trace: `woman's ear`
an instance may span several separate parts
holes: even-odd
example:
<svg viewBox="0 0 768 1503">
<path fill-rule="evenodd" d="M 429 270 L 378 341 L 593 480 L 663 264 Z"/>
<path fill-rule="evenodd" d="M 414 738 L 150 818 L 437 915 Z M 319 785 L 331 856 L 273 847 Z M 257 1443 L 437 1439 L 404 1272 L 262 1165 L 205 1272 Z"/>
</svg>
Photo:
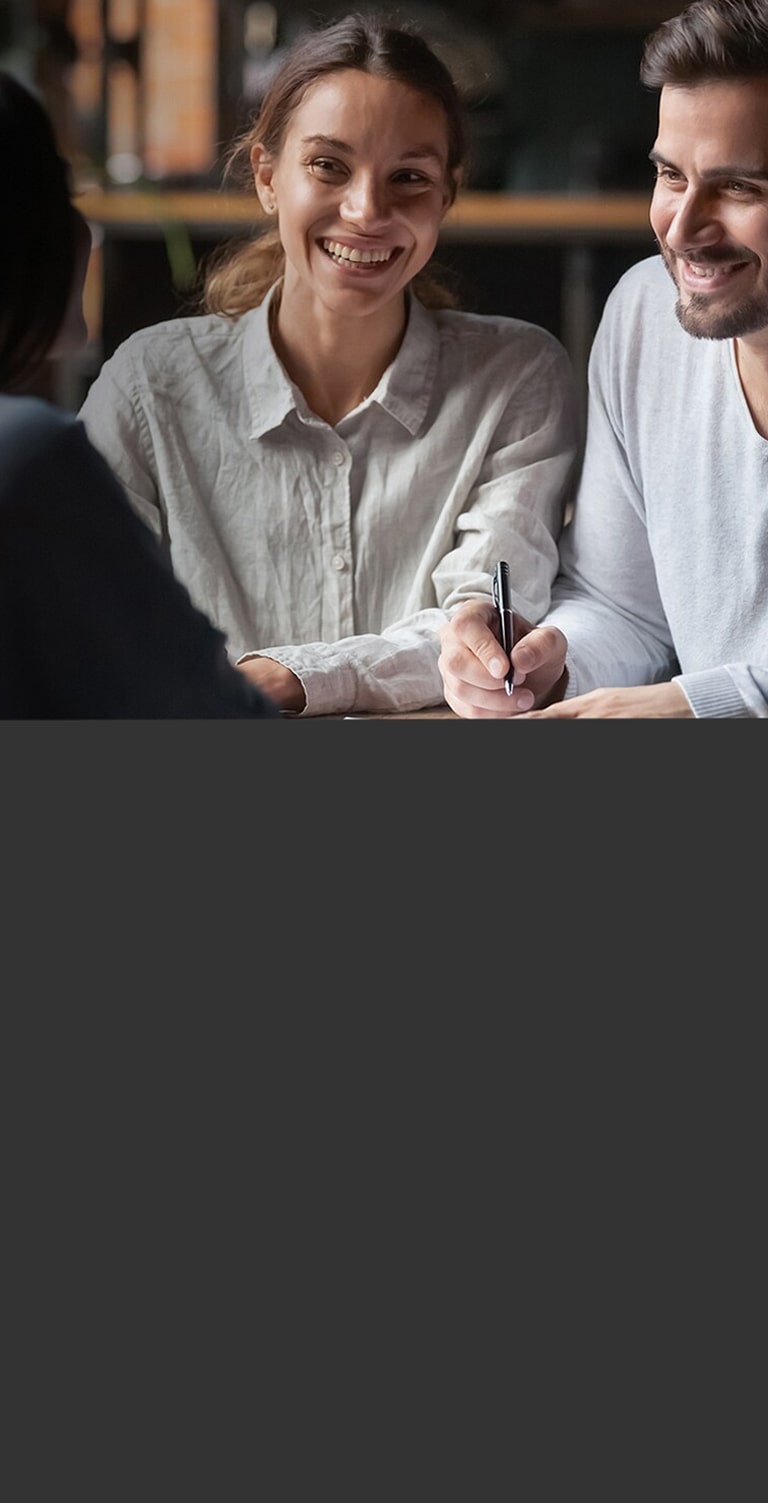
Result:
<svg viewBox="0 0 768 1503">
<path fill-rule="evenodd" d="M 256 190 L 262 207 L 267 214 L 275 213 L 276 201 L 272 184 L 273 180 L 273 165 L 271 159 L 261 143 L 257 143 L 251 148 L 250 159 Z"/>
</svg>

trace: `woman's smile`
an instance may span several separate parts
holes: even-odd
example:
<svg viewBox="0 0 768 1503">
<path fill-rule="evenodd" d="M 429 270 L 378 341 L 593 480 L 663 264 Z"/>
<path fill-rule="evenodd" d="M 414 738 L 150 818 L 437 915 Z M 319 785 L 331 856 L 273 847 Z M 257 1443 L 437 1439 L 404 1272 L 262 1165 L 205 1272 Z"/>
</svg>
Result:
<svg viewBox="0 0 768 1503">
<path fill-rule="evenodd" d="M 337 263 L 358 268 L 370 269 L 387 263 L 402 253 L 398 246 L 384 249 L 371 249 L 359 248 L 337 240 L 322 239 L 319 243 L 324 252 Z"/>
<path fill-rule="evenodd" d="M 341 318 L 386 313 L 393 325 L 404 327 L 404 289 L 431 258 L 454 185 L 448 174 L 448 134 L 444 110 L 437 101 L 394 80 L 346 68 L 313 83 L 296 109 L 277 158 L 255 148 L 253 159 L 256 182 L 263 199 L 276 208 L 285 261 L 280 320 L 283 329 L 292 305 L 306 332 L 307 313 L 315 299 L 319 317 L 334 313 Z"/>
</svg>

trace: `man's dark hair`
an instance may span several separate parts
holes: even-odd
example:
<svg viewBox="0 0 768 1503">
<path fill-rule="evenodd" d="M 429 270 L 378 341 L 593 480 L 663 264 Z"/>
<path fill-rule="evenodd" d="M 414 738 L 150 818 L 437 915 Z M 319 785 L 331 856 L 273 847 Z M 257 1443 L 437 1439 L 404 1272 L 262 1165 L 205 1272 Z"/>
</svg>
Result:
<svg viewBox="0 0 768 1503">
<path fill-rule="evenodd" d="M 768 0 L 694 0 L 680 14 L 663 22 L 645 41 L 640 68 L 640 81 L 651 90 L 669 85 L 684 86 L 722 80 L 768 75 Z"/>
</svg>

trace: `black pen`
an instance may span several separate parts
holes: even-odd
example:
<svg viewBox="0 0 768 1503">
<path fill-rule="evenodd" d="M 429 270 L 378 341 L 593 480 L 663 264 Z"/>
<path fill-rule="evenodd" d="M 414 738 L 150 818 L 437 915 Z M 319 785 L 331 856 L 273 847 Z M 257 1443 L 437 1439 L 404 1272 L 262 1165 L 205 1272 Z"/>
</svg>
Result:
<svg viewBox="0 0 768 1503">
<path fill-rule="evenodd" d="M 514 630 L 513 611 L 510 594 L 509 565 L 504 561 L 498 561 L 493 577 L 493 598 L 499 616 L 501 645 L 510 660 L 510 668 L 505 678 L 505 688 L 507 695 L 511 695 L 514 687 L 514 671 L 511 665 L 511 655 L 514 644 Z"/>
</svg>

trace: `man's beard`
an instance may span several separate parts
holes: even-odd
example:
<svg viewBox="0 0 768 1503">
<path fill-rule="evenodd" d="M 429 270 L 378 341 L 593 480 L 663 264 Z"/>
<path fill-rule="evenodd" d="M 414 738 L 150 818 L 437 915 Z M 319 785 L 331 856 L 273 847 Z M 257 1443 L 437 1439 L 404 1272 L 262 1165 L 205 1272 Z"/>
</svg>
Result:
<svg viewBox="0 0 768 1503">
<path fill-rule="evenodd" d="M 751 295 L 732 307 L 720 310 L 712 306 L 712 301 L 708 296 L 692 293 L 685 304 L 679 294 L 675 309 L 676 316 L 682 328 L 692 337 L 717 340 L 738 338 L 755 333 L 768 327 L 768 296 Z M 664 264 L 676 288 L 678 284 L 673 269 L 676 259 L 661 241 L 657 241 Z"/>
</svg>

